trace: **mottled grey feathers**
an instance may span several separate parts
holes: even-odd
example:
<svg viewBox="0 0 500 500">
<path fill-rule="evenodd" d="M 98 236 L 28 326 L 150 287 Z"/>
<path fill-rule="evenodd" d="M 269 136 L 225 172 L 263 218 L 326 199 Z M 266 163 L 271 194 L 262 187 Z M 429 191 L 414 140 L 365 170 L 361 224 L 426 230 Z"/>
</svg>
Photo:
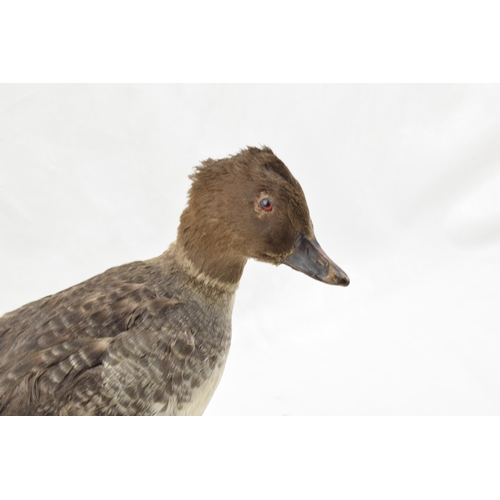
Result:
<svg viewBox="0 0 500 500">
<path fill-rule="evenodd" d="M 165 266 L 138 262 L 112 269 L 81 284 L 54 295 L 29 304 L 0 318 L 0 414 L 145 414 L 153 402 L 161 402 L 167 405 L 175 393 L 175 405 L 180 405 L 187 400 L 191 388 L 199 386 L 204 376 L 214 367 L 217 357 L 215 352 L 210 356 L 211 347 L 198 346 L 198 357 L 194 356 L 196 344 L 189 323 L 191 319 L 199 320 L 203 315 L 195 301 L 183 298 L 181 273 L 175 271 L 174 259 L 170 259 L 171 266 L 169 275 L 165 273 Z M 165 296 L 169 292 L 178 295 L 174 297 Z"/>
</svg>

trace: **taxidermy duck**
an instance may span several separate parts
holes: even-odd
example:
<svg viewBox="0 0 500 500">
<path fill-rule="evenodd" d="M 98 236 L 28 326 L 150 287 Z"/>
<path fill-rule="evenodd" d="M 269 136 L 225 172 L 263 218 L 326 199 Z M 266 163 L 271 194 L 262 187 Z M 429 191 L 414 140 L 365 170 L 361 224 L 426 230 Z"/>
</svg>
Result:
<svg viewBox="0 0 500 500">
<path fill-rule="evenodd" d="M 138 261 L 116 267 L 68 289 L 28 304 L 0 318 L 0 415 L 202 415 L 222 376 L 231 341 L 231 318 L 235 294 L 247 260 L 252 259 L 277 265 L 284 264 L 326 284 L 348 286 L 349 278 L 325 253 L 316 240 L 305 197 L 299 184 L 282 161 L 268 147 L 258 148 L 250 147 L 229 158 L 203 161 L 191 176 L 188 205 L 181 216 L 177 239 L 161 256 L 145 261 Z"/>
</svg>

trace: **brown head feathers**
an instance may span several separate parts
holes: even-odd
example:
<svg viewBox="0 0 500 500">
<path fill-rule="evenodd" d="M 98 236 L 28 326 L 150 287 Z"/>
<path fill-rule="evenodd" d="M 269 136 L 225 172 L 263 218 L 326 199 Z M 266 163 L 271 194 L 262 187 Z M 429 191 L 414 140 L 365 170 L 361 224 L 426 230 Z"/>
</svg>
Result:
<svg viewBox="0 0 500 500">
<path fill-rule="evenodd" d="M 178 234 L 178 241 L 195 266 L 213 278 L 233 283 L 239 281 L 246 259 L 251 258 L 275 264 L 281 264 L 284 258 L 292 253 L 298 232 L 312 238 L 313 230 L 305 197 L 300 185 L 282 161 L 267 147 L 260 148 L 250 147 L 231 157 L 216 160 L 206 159 L 190 177 L 192 181 L 187 209 L 182 214 Z M 269 200 L 271 210 L 261 209 L 261 200 Z"/>
</svg>

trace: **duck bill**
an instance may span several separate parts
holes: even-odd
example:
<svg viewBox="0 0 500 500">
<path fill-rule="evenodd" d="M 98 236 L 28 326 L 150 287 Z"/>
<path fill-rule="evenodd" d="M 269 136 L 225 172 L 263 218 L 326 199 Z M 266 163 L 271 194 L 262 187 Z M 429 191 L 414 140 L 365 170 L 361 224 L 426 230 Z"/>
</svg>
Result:
<svg viewBox="0 0 500 500">
<path fill-rule="evenodd" d="M 295 247 L 293 253 L 282 261 L 284 263 L 294 269 L 322 282 L 333 285 L 348 286 L 350 282 L 349 278 L 346 273 L 329 258 L 320 246 L 315 237 L 309 239 L 299 232 L 295 243 Z"/>
</svg>

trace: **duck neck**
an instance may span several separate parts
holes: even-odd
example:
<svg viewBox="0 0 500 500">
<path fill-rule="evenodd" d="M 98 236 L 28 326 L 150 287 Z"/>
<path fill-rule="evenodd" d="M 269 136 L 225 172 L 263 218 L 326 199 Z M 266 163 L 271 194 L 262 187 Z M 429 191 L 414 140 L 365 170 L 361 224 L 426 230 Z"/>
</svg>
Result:
<svg viewBox="0 0 500 500">
<path fill-rule="evenodd" d="M 218 251 L 210 252 L 209 247 L 198 244 L 196 248 L 187 245 L 179 238 L 169 250 L 173 250 L 178 264 L 183 270 L 186 273 L 197 281 L 222 291 L 234 293 L 238 286 L 246 263 L 246 259 L 236 258 L 228 252 L 222 252 Z"/>
</svg>

